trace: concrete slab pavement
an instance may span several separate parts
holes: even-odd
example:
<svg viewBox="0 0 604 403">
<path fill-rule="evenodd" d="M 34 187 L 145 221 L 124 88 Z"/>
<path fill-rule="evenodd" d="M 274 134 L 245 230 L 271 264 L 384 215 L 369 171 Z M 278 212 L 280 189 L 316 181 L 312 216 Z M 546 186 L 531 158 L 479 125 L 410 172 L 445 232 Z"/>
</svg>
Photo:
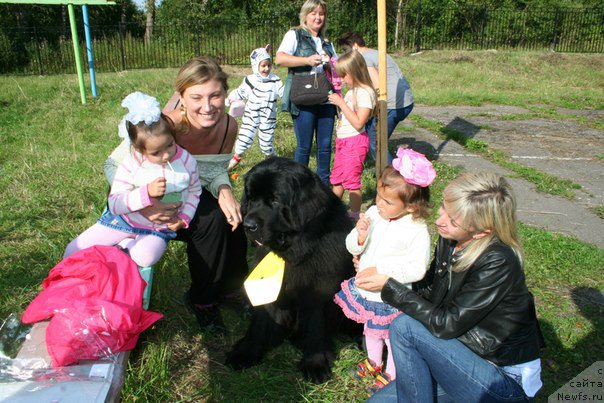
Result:
<svg viewBox="0 0 604 403">
<path fill-rule="evenodd" d="M 422 128 L 414 127 L 412 122 L 407 121 L 400 124 L 413 127 L 412 131 L 397 129 L 390 140 L 391 145 L 401 146 L 408 146 L 420 152 L 435 155 L 437 160 L 461 167 L 467 171 L 493 171 L 504 175 L 509 179 L 515 190 L 518 201 L 518 217 L 523 223 L 577 238 L 582 241 L 604 248 L 604 220 L 599 217 L 591 210 L 589 205 L 573 200 L 537 192 L 533 184 L 521 178 L 515 178 L 513 173 L 481 157 L 466 150 L 456 142 L 443 140 L 431 132 Z M 422 115 L 422 108 L 417 108 L 413 112 Z M 452 121 L 458 116 L 454 113 L 449 117 Z M 604 184 L 597 184 L 596 188 L 604 186 Z M 425 117 L 433 119 L 433 115 Z M 598 200 L 603 195 L 598 194 Z M 603 142 L 598 146 L 604 146 Z"/>
</svg>

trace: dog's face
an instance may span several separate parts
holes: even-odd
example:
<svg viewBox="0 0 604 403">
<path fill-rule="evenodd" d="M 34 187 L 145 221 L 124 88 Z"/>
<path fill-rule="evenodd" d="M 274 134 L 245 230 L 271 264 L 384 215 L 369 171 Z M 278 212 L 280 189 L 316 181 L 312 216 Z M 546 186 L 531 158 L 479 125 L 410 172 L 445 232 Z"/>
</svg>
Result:
<svg viewBox="0 0 604 403">
<path fill-rule="evenodd" d="M 242 201 L 242 213 L 244 217 L 243 225 L 248 239 L 252 242 L 278 252 L 287 250 L 296 239 L 303 231 L 308 230 L 308 224 L 324 213 L 331 197 L 335 197 L 331 191 L 321 182 L 317 176 L 306 167 L 285 158 L 270 158 L 256 165 L 245 175 L 245 186 Z"/>
</svg>

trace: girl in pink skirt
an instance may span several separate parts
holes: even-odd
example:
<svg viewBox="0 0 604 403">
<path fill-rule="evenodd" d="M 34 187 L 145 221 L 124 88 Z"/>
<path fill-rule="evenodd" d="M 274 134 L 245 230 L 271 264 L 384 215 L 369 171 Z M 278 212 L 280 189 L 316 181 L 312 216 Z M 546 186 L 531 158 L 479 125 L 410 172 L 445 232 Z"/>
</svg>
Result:
<svg viewBox="0 0 604 403">
<path fill-rule="evenodd" d="M 376 102 L 376 97 L 365 61 L 359 52 L 349 52 L 341 57 L 336 64 L 336 72 L 349 89 L 343 99 L 338 93 L 329 94 L 329 101 L 340 109 L 339 120 L 336 131 L 336 147 L 330 179 L 334 193 L 341 199 L 345 191 L 348 191 L 350 210 L 349 215 L 356 221 L 359 217 L 362 198 L 361 181 L 364 160 L 369 149 L 369 138 L 365 130 L 365 125 L 373 113 Z"/>
<path fill-rule="evenodd" d="M 432 165 L 425 156 L 410 149 L 399 148 L 397 156 L 379 177 L 377 188 L 376 205 L 369 208 L 365 214 L 361 214 L 356 226 L 346 238 L 346 244 L 350 253 L 358 257 L 357 276 L 377 273 L 387 275 L 410 287 L 412 282 L 420 281 L 424 276 L 430 257 L 430 238 L 425 220 L 428 216 L 429 202 L 429 187 L 436 175 Z M 335 301 L 342 309 L 347 317 L 359 323 L 364 323 L 364 333 L 368 357 L 354 368 L 354 377 L 361 378 L 372 376 L 376 378 L 371 390 L 375 391 L 395 379 L 396 375 L 392 354 L 388 353 L 387 362 L 384 372 L 382 360 L 384 344 L 390 352 L 389 325 L 394 318 L 403 313 L 382 301 L 379 293 L 359 289 L 355 284 L 355 277 L 343 282 L 341 291 L 336 294 Z"/>
</svg>

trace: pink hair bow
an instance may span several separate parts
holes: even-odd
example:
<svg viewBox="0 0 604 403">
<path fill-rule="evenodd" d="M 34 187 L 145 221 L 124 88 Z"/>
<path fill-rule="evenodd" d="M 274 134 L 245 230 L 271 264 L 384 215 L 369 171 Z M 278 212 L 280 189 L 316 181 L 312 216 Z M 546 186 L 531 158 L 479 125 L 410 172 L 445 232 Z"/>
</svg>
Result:
<svg viewBox="0 0 604 403">
<path fill-rule="evenodd" d="M 422 154 L 411 149 L 400 147 L 397 152 L 397 157 L 392 162 L 393 168 L 399 172 L 404 178 L 407 183 L 417 185 L 421 187 L 426 187 L 430 185 L 436 177 L 436 173 L 430 161 Z"/>
</svg>

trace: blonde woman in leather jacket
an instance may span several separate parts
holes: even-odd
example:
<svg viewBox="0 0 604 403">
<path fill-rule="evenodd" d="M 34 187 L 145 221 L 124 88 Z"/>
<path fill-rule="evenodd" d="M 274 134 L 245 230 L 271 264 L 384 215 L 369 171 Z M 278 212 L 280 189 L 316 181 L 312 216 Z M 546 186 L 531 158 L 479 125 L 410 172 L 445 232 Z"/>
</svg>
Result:
<svg viewBox="0 0 604 403">
<path fill-rule="evenodd" d="M 464 402 L 531 401 L 542 385 L 540 377 L 540 349 L 543 345 L 532 296 L 527 288 L 523 268 L 522 250 L 516 228 L 516 203 L 511 187 L 505 178 L 490 172 L 462 175 L 446 187 L 436 223 L 439 235 L 434 257 L 426 277 L 411 289 L 384 275 L 363 276 L 362 272 L 357 275 L 357 287 L 373 291 L 381 291 L 381 299 L 405 313 L 391 323 L 391 344 L 397 370 L 396 381 L 377 392 L 369 402 L 411 402 L 456 401 Z"/>
</svg>

